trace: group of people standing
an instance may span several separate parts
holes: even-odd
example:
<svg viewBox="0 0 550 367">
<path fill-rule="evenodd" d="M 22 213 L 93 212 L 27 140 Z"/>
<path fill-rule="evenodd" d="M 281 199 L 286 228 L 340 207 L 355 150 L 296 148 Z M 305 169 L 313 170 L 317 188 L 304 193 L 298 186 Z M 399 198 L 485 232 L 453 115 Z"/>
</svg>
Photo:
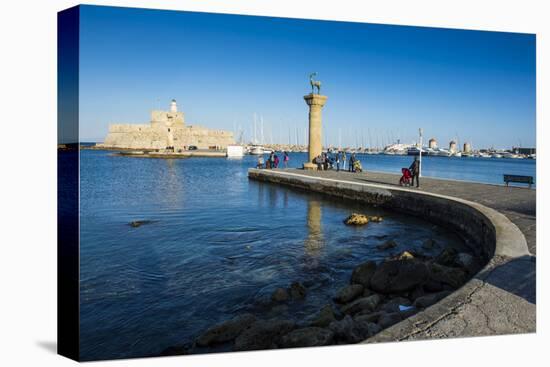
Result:
<svg viewBox="0 0 550 367">
<path fill-rule="evenodd" d="M 265 162 L 265 168 L 268 169 L 277 168 L 279 167 L 280 159 L 278 155 L 274 152 L 271 152 L 268 158 Z M 284 168 L 288 168 L 289 157 L 287 151 L 283 152 L 283 160 Z M 264 168 L 264 160 L 263 155 L 258 156 L 257 168 Z"/>
<path fill-rule="evenodd" d="M 318 170 L 324 170 L 333 169 L 335 166 L 337 171 L 344 170 L 350 172 L 361 172 L 360 161 L 356 158 L 355 153 L 352 153 L 348 159 L 347 153 L 343 151 L 339 151 L 334 154 L 330 152 L 324 152 L 315 158 L 313 163 L 317 164 Z"/>
<path fill-rule="evenodd" d="M 317 165 L 317 169 L 320 170 L 327 170 L 331 168 L 332 168 L 334 160 L 326 153 L 322 153 L 316 157 L 313 162 Z"/>
</svg>

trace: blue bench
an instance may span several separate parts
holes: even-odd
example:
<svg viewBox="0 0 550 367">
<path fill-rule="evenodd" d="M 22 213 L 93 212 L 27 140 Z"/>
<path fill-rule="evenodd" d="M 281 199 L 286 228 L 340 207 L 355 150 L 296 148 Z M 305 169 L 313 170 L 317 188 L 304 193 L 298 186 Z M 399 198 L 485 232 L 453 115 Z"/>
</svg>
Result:
<svg viewBox="0 0 550 367">
<path fill-rule="evenodd" d="M 508 186 L 510 182 L 517 183 L 525 183 L 529 185 L 530 189 L 533 183 L 534 185 L 534 181 L 532 176 L 513 175 L 505 174 L 504 175 L 504 181 L 507 187 Z"/>
</svg>

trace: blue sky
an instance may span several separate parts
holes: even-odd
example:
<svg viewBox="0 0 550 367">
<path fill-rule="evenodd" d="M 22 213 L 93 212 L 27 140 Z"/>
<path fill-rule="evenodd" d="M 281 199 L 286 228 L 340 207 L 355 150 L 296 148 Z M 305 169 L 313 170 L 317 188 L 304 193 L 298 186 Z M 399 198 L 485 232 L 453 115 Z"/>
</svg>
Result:
<svg viewBox="0 0 550 367">
<path fill-rule="evenodd" d="M 408 143 L 416 139 L 419 126 L 424 129 L 426 139 L 434 136 L 443 146 L 456 137 L 460 143 L 471 141 L 476 148 L 488 147 L 535 146 L 536 104 L 535 35 L 352 23 L 104 7 L 83 6 L 81 10 L 80 79 L 80 141 L 103 141 L 110 123 L 148 123 L 151 108 L 167 109 L 170 100 L 175 97 L 188 123 L 230 130 L 243 129 L 246 139 L 252 137 L 253 115 L 263 116 L 265 142 L 296 142 L 303 143 L 308 111 L 302 96 L 310 92 L 308 74 L 316 70 L 328 100 L 323 112 L 325 142 L 336 145 L 382 145 L 398 139 Z"/>
</svg>

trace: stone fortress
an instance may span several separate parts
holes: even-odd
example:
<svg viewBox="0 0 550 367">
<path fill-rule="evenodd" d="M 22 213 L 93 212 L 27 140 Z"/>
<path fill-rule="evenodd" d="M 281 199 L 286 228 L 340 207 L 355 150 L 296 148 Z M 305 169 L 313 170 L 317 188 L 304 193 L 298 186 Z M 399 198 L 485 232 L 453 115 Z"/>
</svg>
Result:
<svg viewBox="0 0 550 367">
<path fill-rule="evenodd" d="M 188 149 L 191 146 L 195 146 L 199 149 L 226 149 L 228 145 L 235 144 L 233 133 L 228 131 L 218 130 L 211 130 L 200 126 L 192 125 L 185 125 L 184 113 L 178 110 L 176 100 L 172 99 L 169 111 L 155 110 L 151 111 L 151 119 L 149 124 L 110 124 L 108 134 L 103 144 L 97 144 L 98 147 L 121 149 L 145 149 L 162 150 L 166 149 L 176 151 Z"/>
</svg>

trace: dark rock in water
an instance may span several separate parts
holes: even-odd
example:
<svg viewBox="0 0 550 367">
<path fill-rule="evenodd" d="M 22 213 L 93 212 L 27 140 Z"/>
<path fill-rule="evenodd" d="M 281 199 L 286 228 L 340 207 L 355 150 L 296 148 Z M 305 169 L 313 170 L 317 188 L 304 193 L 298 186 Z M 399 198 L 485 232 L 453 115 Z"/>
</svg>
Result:
<svg viewBox="0 0 550 367">
<path fill-rule="evenodd" d="M 152 220 L 137 220 L 129 223 L 130 226 L 136 228 L 146 224 L 150 224 L 156 222 Z"/>
<path fill-rule="evenodd" d="M 455 268 L 441 265 L 436 263 L 432 263 L 434 264 L 430 264 L 429 270 L 429 276 L 431 280 L 448 285 L 455 289 L 458 288 L 465 283 L 467 279 L 467 275 L 465 271 L 459 268 Z"/>
<path fill-rule="evenodd" d="M 240 334 L 235 340 L 234 349 L 238 351 L 250 350 L 269 349 L 276 348 L 282 336 L 290 332 L 295 326 L 294 322 L 287 320 L 281 320 L 275 319 L 273 320 L 258 321 Z"/>
<path fill-rule="evenodd" d="M 409 291 L 422 284 L 428 279 L 428 269 L 425 263 L 414 259 L 412 260 L 395 260 L 387 261 L 379 265 L 375 272 L 370 280 L 370 285 L 371 289 L 384 294 L 395 293 L 401 293 Z"/>
<path fill-rule="evenodd" d="M 382 330 L 382 328 L 376 323 L 367 321 L 362 319 L 359 319 L 355 321 L 359 326 L 360 328 L 364 328 L 366 327 L 368 332 L 368 336 L 366 337 L 370 337 L 376 334 Z"/>
<path fill-rule="evenodd" d="M 369 287 L 370 281 L 377 268 L 376 262 L 372 261 L 368 261 L 361 264 L 355 268 L 352 273 L 351 279 L 351 283 L 360 284 L 365 287 Z"/>
<path fill-rule="evenodd" d="M 363 320 L 357 321 L 353 320 L 348 314 L 345 318 L 339 321 L 332 322 L 328 328 L 334 332 L 334 338 L 337 343 L 358 343 L 377 333 L 381 328 L 377 325 Z"/>
<path fill-rule="evenodd" d="M 364 288 L 364 290 L 362 296 L 363 297 L 367 297 L 371 295 L 375 294 L 373 291 L 367 288 Z"/>
<path fill-rule="evenodd" d="M 426 250 L 430 250 L 436 247 L 437 245 L 436 241 L 430 238 L 430 239 L 425 240 L 422 245 L 422 248 Z"/>
<path fill-rule="evenodd" d="M 388 313 L 399 312 L 400 312 L 400 310 L 399 306 L 410 306 L 411 304 L 410 300 L 406 298 L 402 297 L 397 297 L 392 299 L 391 299 L 383 305 L 380 308 L 380 310 Z"/>
<path fill-rule="evenodd" d="M 340 310 L 345 314 L 350 314 L 352 315 L 364 311 L 374 311 L 380 302 L 382 298 L 377 294 L 373 294 L 373 295 L 366 297 L 361 298 L 356 300 L 351 303 L 344 305 Z"/>
<path fill-rule="evenodd" d="M 426 308 L 438 302 L 453 292 L 450 291 L 444 291 L 436 293 L 430 294 L 417 298 L 414 303 L 414 307 L 419 308 Z"/>
<path fill-rule="evenodd" d="M 453 248 L 446 248 L 436 257 L 435 262 L 441 265 L 450 266 L 451 266 L 455 263 L 455 259 L 457 255 L 457 251 Z"/>
<path fill-rule="evenodd" d="M 355 323 L 353 319 L 348 315 L 341 320 L 332 322 L 329 326 L 329 328 L 334 334 L 334 338 L 339 342 L 349 343 L 350 338 L 357 339 L 351 342 L 357 342 L 361 340 L 359 337 L 355 336 L 353 332 L 353 328 Z"/>
<path fill-rule="evenodd" d="M 218 325 L 212 327 L 199 337 L 196 342 L 198 346 L 202 346 L 203 347 L 215 344 L 224 343 L 234 339 L 244 330 L 254 323 L 256 319 L 252 314 L 243 314 Z"/>
<path fill-rule="evenodd" d="M 260 309 L 270 309 L 274 304 L 273 300 L 271 299 L 271 295 L 267 293 L 261 293 L 257 295 L 256 295 L 253 301 L 253 304 L 255 308 Z"/>
<path fill-rule="evenodd" d="M 318 327 L 305 327 L 307 328 L 297 329 L 292 331 L 288 334 L 282 337 L 280 344 L 281 347 L 286 348 L 300 347 L 323 346 L 328 345 L 332 342 L 334 334 L 330 329 L 326 329 Z"/>
<path fill-rule="evenodd" d="M 281 314 L 287 312 L 289 307 L 285 304 L 276 304 L 270 309 L 270 313 L 275 314 L 272 316 L 276 316 L 277 314 Z"/>
<path fill-rule="evenodd" d="M 389 313 L 385 313 L 381 315 L 378 321 L 378 325 L 383 329 L 393 325 L 417 313 L 419 311 L 415 308 L 412 308 L 405 311 Z"/>
<path fill-rule="evenodd" d="M 271 300 L 275 302 L 284 302 L 288 300 L 289 299 L 289 295 L 286 289 L 282 288 L 277 288 L 273 293 L 271 296 Z"/>
<path fill-rule="evenodd" d="M 380 311 L 376 312 L 375 312 L 364 314 L 360 313 L 355 316 L 353 320 L 359 321 L 373 323 L 377 323 L 379 319 L 386 312 Z"/>
<path fill-rule="evenodd" d="M 380 245 L 376 246 L 377 249 L 381 251 L 392 249 L 398 246 L 398 245 L 395 241 L 391 240 L 389 240 Z"/>
<path fill-rule="evenodd" d="M 455 258 L 455 263 L 460 266 L 464 268 L 467 268 L 473 264 L 474 258 L 473 256 L 467 253 L 458 253 L 456 257 Z"/>
<path fill-rule="evenodd" d="M 297 282 L 293 282 L 290 287 L 290 294 L 291 298 L 296 300 L 300 300 L 306 297 L 306 289 L 301 283 Z"/>
<path fill-rule="evenodd" d="M 332 322 L 336 320 L 332 306 L 327 304 L 323 307 L 310 324 L 311 326 L 322 327 L 327 327 Z"/>
<path fill-rule="evenodd" d="M 472 275 L 476 273 L 477 273 L 482 266 L 481 262 L 473 256 L 470 254 L 466 253 L 462 252 L 464 253 L 459 253 L 455 258 L 455 264 L 464 269 L 470 274 Z"/>
<path fill-rule="evenodd" d="M 420 297 L 425 295 L 426 293 L 423 286 L 418 286 L 408 294 L 408 299 L 411 301 L 413 301 Z"/>
<path fill-rule="evenodd" d="M 353 284 L 349 285 L 344 287 L 345 288 L 340 289 L 336 296 L 334 298 L 335 301 L 339 303 L 347 303 L 354 300 L 355 299 L 361 295 L 362 295 L 364 289 L 363 285 L 359 284 Z"/>
<path fill-rule="evenodd" d="M 430 279 L 423 285 L 423 289 L 427 292 L 439 292 L 444 290 L 445 286 L 441 283 Z"/>
<path fill-rule="evenodd" d="M 392 313 L 385 313 L 379 317 L 378 325 L 383 329 L 384 329 L 393 325 L 401 321 L 402 320 L 402 316 L 399 312 L 396 312 Z"/>
</svg>

